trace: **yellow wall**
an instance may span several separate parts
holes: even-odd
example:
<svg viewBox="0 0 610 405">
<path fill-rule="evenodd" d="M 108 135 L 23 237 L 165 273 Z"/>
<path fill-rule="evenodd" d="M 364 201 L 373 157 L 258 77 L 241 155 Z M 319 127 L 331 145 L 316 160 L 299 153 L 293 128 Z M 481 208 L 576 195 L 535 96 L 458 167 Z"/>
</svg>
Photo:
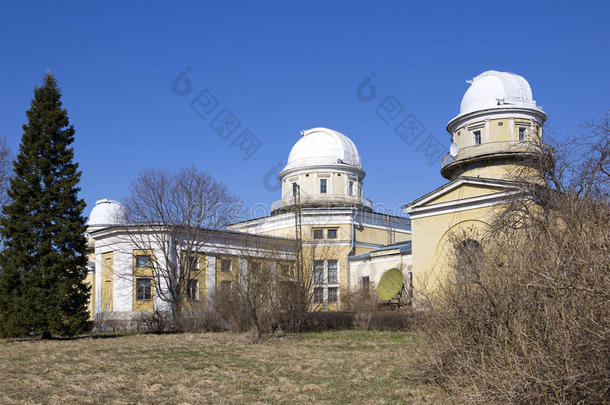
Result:
<svg viewBox="0 0 610 405">
<path fill-rule="evenodd" d="M 113 252 L 102 253 L 102 259 L 101 296 L 101 312 L 113 312 Z"/>
<path fill-rule="evenodd" d="M 439 281 L 453 274 L 452 266 L 453 262 L 452 235 L 459 237 L 464 232 L 473 235 L 475 239 L 480 238 L 485 231 L 491 218 L 497 211 L 500 206 L 493 206 L 437 215 L 412 219 L 413 241 L 413 250 L 412 263 L 414 275 L 414 286 L 416 293 L 435 290 Z"/>
<path fill-rule="evenodd" d="M 132 281 L 132 289 L 133 301 L 132 307 L 133 311 L 153 311 L 154 307 L 154 291 L 153 272 L 153 268 L 146 268 L 136 267 L 136 255 L 149 255 L 151 256 L 155 253 L 151 250 L 134 250 L 132 257 L 133 274 Z M 136 300 L 136 278 L 149 278 L 151 281 L 151 299 L 147 300 Z"/>
</svg>

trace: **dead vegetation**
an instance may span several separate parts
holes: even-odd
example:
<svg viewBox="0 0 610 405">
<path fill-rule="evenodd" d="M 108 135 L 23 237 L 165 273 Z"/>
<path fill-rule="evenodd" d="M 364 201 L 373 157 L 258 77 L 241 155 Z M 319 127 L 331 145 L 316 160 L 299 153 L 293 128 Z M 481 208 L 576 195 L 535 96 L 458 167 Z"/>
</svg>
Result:
<svg viewBox="0 0 610 405">
<path fill-rule="evenodd" d="M 522 194 L 509 203 L 491 225 L 486 235 L 463 234 L 454 236 L 455 270 L 443 283 L 438 296 L 428 302 L 431 316 L 426 326 L 427 340 L 432 344 L 419 347 L 424 380 L 435 383 L 449 394 L 456 403 L 608 403 L 610 396 L 610 237 L 609 174 L 609 114 L 593 129 L 594 137 L 583 137 L 584 156 L 572 156 L 576 162 L 566 160 L 560 149 L 541 146 L 541 153 L 533 162 L 544 176 L 545 183 L 521 177 L 515 179 L 522 188 Z"/>
<path fill-rule="evenodd" d="M 67 340 L 0 341 L 0 403 L 21 404 L 44 403 L 97 404 L 133 403 L 170 404 L 230 403 L 436 403 L 443 398 L 423 387 L 404 380 L 413 372 L 409 362 L 416 340 L 412 333 L 345 331 L 310 333 L 263 340 L 254 346 L 246 334 L 151 334 L 104 338 L 83 338 Z"/>
</svg>

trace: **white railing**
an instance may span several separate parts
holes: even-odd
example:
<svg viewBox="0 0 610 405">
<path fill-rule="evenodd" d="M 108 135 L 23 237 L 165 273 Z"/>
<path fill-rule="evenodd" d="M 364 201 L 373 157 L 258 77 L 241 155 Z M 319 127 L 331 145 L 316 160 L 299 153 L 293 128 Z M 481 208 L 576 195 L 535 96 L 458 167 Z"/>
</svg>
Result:
<svg viewBox="0 0 610 405">
<path fill-rule="evenodd" d="M 368 208 L 372 209 L 373 205 L 372 201 L 370 199 L 363 197 L 359 197 L 329 194 L 327 195 L 301 196 L 301 204 L 305 205 L 318 203 L 323 204 L 349 204 L 362 205 Z M 293 197 L 285 200 L 278 200 L 271 204 L 271 210 L 274 211 L 286 207 L 291 206 L 295 203 Z"/>
</svg>

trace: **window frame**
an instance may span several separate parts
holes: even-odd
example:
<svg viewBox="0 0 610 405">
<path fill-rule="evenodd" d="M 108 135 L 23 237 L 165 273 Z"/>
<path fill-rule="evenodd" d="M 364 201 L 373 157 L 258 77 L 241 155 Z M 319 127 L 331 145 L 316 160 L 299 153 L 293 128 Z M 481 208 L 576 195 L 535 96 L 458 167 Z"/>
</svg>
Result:
<svg viewBox="0 0 610 405">
<path fill-rule="evenodd" d="M 477 146 L 482 144 L 482 133 L 480 129 L 476 130 L 475 130 L 472 132 L 473 136 L 473 145 Z"/>
<path fill-rule="evenodd" d="M 324 238 L 324 229 L 319 228 L 315 229 L 315 227 L 312 231 L 313 236 L 312 234 L 314 240 L 323 240 Z M 316 237 L 316 235 L 320 235 L 320 237 Z"/>
<path fill-rule="evenodd" d="M 153 268 L 153 266 L 152 255 L 148 254 L 136 254 L 135 257 L 135 267 L 138 268 Z M 147 265 L 141 265 L 140 266 L 139 261 L 145 259 L 143 258 L 148 258 L 148 260 L 149 264 Z"/>
<path fill-rule="evenodd" d="M 135 285 L 136 289 L 136 301 L 150 301 L 152 298 L 152 279 L 149 277 L 137 277 Z M 144 281 L 146 281 L 148 285 L 143 287 L 139 284 Z M 142 296 L 140 293 L 142 288 L 144 288 Z"/>
<path fill-rule="evenodd" d="M 200 300 L 199 293 L 199 280 L 197 279 L 189 279 L 187 283 L 187 297 L 189 301 L 198 301 Z M 196 286 L 195 293 L 195 297 L 193 297 L 192 292 L 193 294 L 192 284 L 194 283 Z"/>
<path fill-rule="evenodd" d="M 313 280 L 313 284 L 316 285 L 321 285 L 325 284 L 325 271 L 324 260 L 314 260 L 313 267 L 313 275 L 312 273 Z M 320 265 L 319 269 L 315 266 Z M 318 274 L 319 276 L 316 275 Z"/>
<path fill-rule="evenodd" d="M 221 258 L 220 261 L 220 271 L 223 273 L 231 273 L 232 271 L 232 267 L 233 261 L 230 259 L 225 259 Z M 223 265 L 226 263 L 228 263 L 228 270 L 225 270 Z"/>
<path fill-rule="evenodd" d="M 324 287 L 314 287 L 312 294 L 312 301 L 317 304 L 322 303 L 324 303 Z"/>
<path fill-rule="evenodd" d="M 332 229 L 327 229 L 327 239 L 337 239 L 338 235 L 338 229 L 336 228 L 330 228 Z M 331 231 L 334 232 L 334 236 L 331 237 Z"/>
<path fill-rule="evenodd" d="M 338 284 L 338 260 L 334 259 L 335 260 L 327 260 L 327 271 L 326 284 Z M 334 265 L 334 267 L 332 270 L 334 275 L 332 281 L 331 280 L 331 261 Z"/>
<path fill-rule="evenodd" d="M 328 194 L 328 178 L 320 178 L 319 181 L 319 193 L 322 194 Z"/>
<path fill-rule="evenodd" d="M 337 303 L 338 301 L 338 287 L 328 287 L 327 290 L 327 303 Z M 334 293 L 332 294 L 331 295 L 331 290 Z"/>
<path fill-rule="evenodd" d="M 519 142 L 523 142 L 529 140 L 529 134 L 528 127 L 523 126 L 519 126 L 518 129 L 518 140 Z M 522 137 L 523 134 L 523 139 Z"/>
</svg>

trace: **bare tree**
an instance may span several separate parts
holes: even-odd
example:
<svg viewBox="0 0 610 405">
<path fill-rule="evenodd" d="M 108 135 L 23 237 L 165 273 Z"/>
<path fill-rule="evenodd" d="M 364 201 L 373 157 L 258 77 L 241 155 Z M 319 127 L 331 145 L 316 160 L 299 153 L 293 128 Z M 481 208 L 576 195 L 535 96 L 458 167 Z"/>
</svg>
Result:
<svg viewBox="0 0 610 405">
<path fill-rule="evenodd" d="M 235 208 L 240 200 L 228 193 L 224 186 L 192 166 L 173 173 L 158 169 L 152 169 L 142 172 L 132 184 L 130 194 L 124 203 L 126 214 L 124 219 L 128 237 L 137 250 L 150 253 L 143 255 L 144 266 L 151 268 L 155 295 L 170 306 L 173 323 L 177 324 L 180 320 L 190 281 L 198 278 L 206 270 L 199 262 L 207 244 L 216 232 L 235 220 Z"/>
</svg>

